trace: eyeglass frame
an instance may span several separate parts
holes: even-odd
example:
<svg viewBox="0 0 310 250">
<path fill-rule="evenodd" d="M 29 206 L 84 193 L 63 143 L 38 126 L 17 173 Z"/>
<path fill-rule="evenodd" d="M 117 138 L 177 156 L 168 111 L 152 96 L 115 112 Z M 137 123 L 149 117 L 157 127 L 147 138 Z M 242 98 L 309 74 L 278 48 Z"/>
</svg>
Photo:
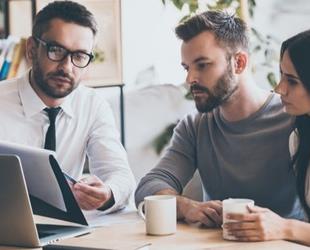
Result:
<svg viewBox="0 0 310 250">
<path fill-rule="evenodd" d="M 87 53 L 83 51 L 71 51 L 67 49 L 61 45 L 55 44 L 51 44 L 51 42 L 49 42 L 45 41 L 40 38 L 33 36 L 34 40 L 43 45 L 46 49 L 46 54 L 48 59 L 55 62 L 60 62 L 64 60 L 69 54 L 73 65 L 79 68 L 86 68 L 89 64 L 94 58 L 94 55 L 91 53 Z M 89 59 L 86 65 L 82 67 L 75 64 L 73 59 L 73 55 L 76 53 L 81 53 L 88 56 L 89 58 Z M 50 47 L 57 47 L 62 49 L 66 52 L 62 58 L 58 60 L 52 59 L 49 55 L 50 51 L 49 50 Z"/>
</svg>

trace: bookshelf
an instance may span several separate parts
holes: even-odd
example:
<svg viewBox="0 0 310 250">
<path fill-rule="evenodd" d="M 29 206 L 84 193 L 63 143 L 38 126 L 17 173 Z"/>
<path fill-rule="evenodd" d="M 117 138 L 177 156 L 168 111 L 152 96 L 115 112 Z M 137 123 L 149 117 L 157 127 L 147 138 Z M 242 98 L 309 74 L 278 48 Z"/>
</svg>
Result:
<svg viewBox="0 0 310 250">
<path fill-rule="evenodd" d="M 123 91 L 124 85 L 122 77 L 121 30 L 121 5 L 120 0 L 74 0 L 77 2 L 87 7 L 94 15 L 98 24 L 97 45 L 94 52 L 103 52 L 104 60 L 96 61 L 90 65 L 89 73 L 84 80 L 85 85 L 95 88 L 106 88 L 115 87 L 119 88 L 120 102 L 120 126 L 121 142 L 125 147 L 125 128 L 124 105 L 124 93 Z M 3 6 L 2 8 L 4 18 L 3 33 L 5 36 L 12 35 L 19 37 L 27 37 L 31 35 L 32 20 L 37 12 L 53 0 L 0 0 Z M 16 18 L 16 16 L 20 16 L 22 12 L 23 18 Z"/>
<path fill-rule="evenodd" d="M 16 77 L 21 67 L 22 61 L 24 61 L 25 55 L 26 43 L 26 39 L 24 38 L 19 38 L 10 36 L 6 39 L 2 39 L 0 49 L 1 47 L 0 58 L 0 80 L 10 79 Z"/>
<path fill-rule="evenodd" d="M 5 40 L 1 40 L 0 65 L 0 80 L 10 79 L 19 75 L 23 72 L 29 67 L 28 63 L 24 60 L 25 56 L 26 38 L 31 35 L 32 20 L 36 12 L 35 9 L 35 0 L 0 0 L 0 23 L 1 31 L 0 35 L 2 39 L 7 39 Z M 22 17 L 23 18 L 17 18 L 15 17 Z"/>
</svg>

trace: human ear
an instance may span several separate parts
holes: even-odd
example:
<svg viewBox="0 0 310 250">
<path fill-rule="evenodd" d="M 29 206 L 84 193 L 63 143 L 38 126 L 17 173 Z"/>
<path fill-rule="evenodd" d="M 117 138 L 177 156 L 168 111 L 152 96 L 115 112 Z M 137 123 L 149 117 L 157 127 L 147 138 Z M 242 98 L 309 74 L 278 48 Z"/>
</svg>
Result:
<svg viewBox="0 0 310 250">
<path fill-rule="evenodd" d="M 37 46 L 35 41 L 33 37 L 29 37 L 27 40 L 26 45 L 26 53 L 27 59 L 31 61 L 31 63 L 36 53 L 36 48 Z"/>
<path fill-rule="evenodd" d="M 234 61 L 235 71 L 236 74 L 241 74 L 245 69 L 248 63 L 248 54 L 244 52 L 241 51 L 241 52 L 236 53 L 234 57 Z"/>
</svg>

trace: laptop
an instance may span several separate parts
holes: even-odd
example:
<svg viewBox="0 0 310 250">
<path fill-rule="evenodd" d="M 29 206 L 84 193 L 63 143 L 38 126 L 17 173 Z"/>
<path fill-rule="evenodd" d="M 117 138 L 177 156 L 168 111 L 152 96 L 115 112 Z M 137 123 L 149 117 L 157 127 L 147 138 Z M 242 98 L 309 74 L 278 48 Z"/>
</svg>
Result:
<svg viewBox="0 0 310 250">
<path fill-rule="evenodd" d="M 20 158 L 16 155 L 0 155 L 0 245 L 4 245 L 28 247 L 40 247 L 58 241 L 58 240 L 81 235 L 86 234 L 90 232 L 90 228 L 86 226 L 69 226 L 45 224 L 35 224 L 28 192 L 22 167 Z"/>
<path fill-rule="evenodd" d="M 57 156 L 55 152 L 43 149 L 0 140 L 0 154 L 5 155 L 15 155 L 19 156 L 31 203 L 33 214 L 40 215 L 68 221 L 84 225 L 89 225 L 75 198 L 61 168 L 57 161 Z"/>
</svg>

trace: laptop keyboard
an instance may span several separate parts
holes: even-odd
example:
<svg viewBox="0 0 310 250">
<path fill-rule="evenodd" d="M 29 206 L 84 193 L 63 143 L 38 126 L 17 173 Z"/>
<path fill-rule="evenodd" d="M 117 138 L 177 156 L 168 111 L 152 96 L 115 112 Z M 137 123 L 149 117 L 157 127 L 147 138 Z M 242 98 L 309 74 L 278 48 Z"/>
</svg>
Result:
<svg viewBox="0 0 310 250">
<path fill-rule="evenodd" d="M 42 239 L 42 238 L 58 234 L 62 233 L 61 234 L 63 235 L 68 234 L 72 234 L 72 232 L 77 231 L 83 229 L 78 227 L 72 226 L 57 225 L 45 224 L 36 224 L 37 231 L 40 239 Z"/>
<path fill-rule="evenodd" d="M 41 239 L 45 237 L 47 237 L 53 235 L 53 233 L 49 233 L 43 232 L 38 231 L 38 235 L 39 239 Z"/>
<path fill-rule="evenodd" d="M 36 228 L 37 228 L 38 235 L 40 239 L 46 237 L 53 235 L 55 233 L 49 232 L 47 231 L 51 229 L 49 227 L 49 229 L 45 226 L 47 225 L 40 224 L 36 224 Z"/>
</svg>

